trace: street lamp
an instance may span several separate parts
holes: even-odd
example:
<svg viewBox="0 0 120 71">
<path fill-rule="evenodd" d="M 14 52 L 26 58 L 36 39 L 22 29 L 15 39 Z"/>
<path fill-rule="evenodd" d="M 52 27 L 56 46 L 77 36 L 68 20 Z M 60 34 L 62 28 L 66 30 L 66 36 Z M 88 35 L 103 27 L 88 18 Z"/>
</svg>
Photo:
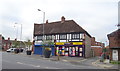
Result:
<svg viewBox="0 0 120 71">
<path fill-rule="evenodd" d="M 20 46 L 21 48 L 22 38 L 22 23 L 21 25 L 21 29 L 20 40 Z M 14 23 L 17 24 L 19 23 Z"/>
<path fill-rule="evenodd" d="M 18 36 L 18 27 L 16 25 L 14 25 L 14 28 L 16 29 L 16 35 L 15 34 L 16 38 L 15 39 L 17 39 Z M 15 23 L 16 24 L 16 23 Z"/>
<path fill-rule="evenodd" d="M 37 10 L 43 12 L 43 42 L 44 40 L 44 26 L 45 16 L 45 12 L 39 9 Z"/>
<path fill-rule="evenodd" d="M 44 26 L 45 16 L 45 12 L 39 9 L 37 10 L 43 12 L 43 43 L 44 44 L 44 40 L 45 40 L 44 35 Z M 45 45 L 43 45 L 42 54 L 43 56 L 44 50 L 44 46 Z"/>
</svg>

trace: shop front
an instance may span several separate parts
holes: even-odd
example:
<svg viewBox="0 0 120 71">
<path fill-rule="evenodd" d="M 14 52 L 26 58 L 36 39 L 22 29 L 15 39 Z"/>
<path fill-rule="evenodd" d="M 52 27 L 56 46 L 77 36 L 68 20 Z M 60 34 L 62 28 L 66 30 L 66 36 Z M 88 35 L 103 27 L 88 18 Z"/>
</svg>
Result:
<svg viewBox="0 0 120 71">
<path fill-rule="evenodd" d="M 34 54 L 41 55 L 45 54 L 44 53 L 45 47 L 49 47 L 47 45 L 43 46 L 44 45 L 34 45 Z M 51 54 L 53 57 L 55 54 L 55 50 L 54 45 L 51 45 L 50 48 L 52 53 Z"/>
<path fill-rule="evenodd" d="M 59 55 L 58 54 L 61 56 L 65 56 L 78 57 L 84 57 L 85 53 L 85 47 L 82 42 L 56 42 L 55 45 L 56 46 L 55 49 L 55 55 Z"/>
</svg>

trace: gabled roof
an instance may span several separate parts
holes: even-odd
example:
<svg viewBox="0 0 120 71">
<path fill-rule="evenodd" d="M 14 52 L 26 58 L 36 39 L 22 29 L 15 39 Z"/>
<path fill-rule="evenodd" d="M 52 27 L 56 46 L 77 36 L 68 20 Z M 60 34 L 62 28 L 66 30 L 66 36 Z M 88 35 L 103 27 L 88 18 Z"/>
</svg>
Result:
<svg viewBox="0 0 120 71">
<path fill-rule="evenodd" d="M 115 37 L 119 35 L 120 35 L 120 29 L 117 30 L 107 35 L 109 39 L 110 36 L 111 37 Z"/>
<path fill-rule="evenodd" d="M 85 30 L 74 21 L 72 20 L 66 20 L 63 22 L 59 21 L 55 22 L 51 22 L 51 23 L 44 24 L 44 34 L 55 34 L 68 33 L 77 33 L 78 32 L 85 33 L 89 36 L 91 37 Z M 34 35 L 42 35 L 43 33 L 43 24 L 38 24 L 34 23 Z"/>
</svg>

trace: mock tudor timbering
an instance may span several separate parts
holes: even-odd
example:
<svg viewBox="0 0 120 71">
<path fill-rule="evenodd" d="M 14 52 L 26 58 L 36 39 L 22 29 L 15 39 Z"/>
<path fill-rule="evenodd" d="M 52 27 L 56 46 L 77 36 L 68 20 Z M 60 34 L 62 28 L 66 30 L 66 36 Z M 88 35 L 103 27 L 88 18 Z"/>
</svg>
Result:
<svg viewBox="0 0 120 71">
<path fill-rule="evenodd" d="M 74 42 L 74 44 L 77 42 L 81 42 L 84 43 L 80 46 L 83 46 L 84 50 L 83 48 L 83 55 L 81 56 L 85 57 L 89 57 L 91 56 L 90 53 L 91 48 L 90 50 L 91 44 L 91 38 L 90 34 L 86 31 L 73 20 L 65 20 L 65 18 L 63 15 L 61 18 L 61 21 L 51 22 L 49 23 L 47 20 L 47 24 L 44 24 L 44 39 L 47 40 L 51 40 L 55 42 L 55 43 L 59 42 L 59 43 L 63 42 L 65 44 L 69 42 Z M 39 42 L 42 42 L 43 36 L 43 24 L 38 24 L 34 23 L 34 33 L 35 45 L 40 44 Z M 73 48 L 73 51 L 74 49 L 73 46 L 69 46 L 72 48 Z M 76 48 L 77 46 L 75 45 Z M 63 46 L 62 44 L 61 46 Z M 75 47 L 75 51 L 76 49 Z"/>
</svg>

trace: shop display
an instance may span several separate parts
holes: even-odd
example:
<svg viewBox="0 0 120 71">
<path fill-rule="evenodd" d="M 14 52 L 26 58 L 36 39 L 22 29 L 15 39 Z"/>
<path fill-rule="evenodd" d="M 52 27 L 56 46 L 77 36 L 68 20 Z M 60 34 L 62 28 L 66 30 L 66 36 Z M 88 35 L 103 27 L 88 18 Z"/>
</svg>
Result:
<svg viewBox="0 0 120 71">
<path fill-rule="evenodd" d="M 61 44 L 57 45 L 56 52 L 57 55 L 58 53 L 62 56 L 71 56 L 76 57 L 74 56 L 82 57 L 84 53 L 84 46 L 83 48 L 82 44 L 77 45 L 79 44 L 77 43 L 83 43 L 81 42 L 74 42 L 74 44 L 71 43 L 71 44 L 61 42 L 62 44 L 61 46 Z M 60 43 L 60 42 L 59 42 L 59 43 Z"/>
</svg>

